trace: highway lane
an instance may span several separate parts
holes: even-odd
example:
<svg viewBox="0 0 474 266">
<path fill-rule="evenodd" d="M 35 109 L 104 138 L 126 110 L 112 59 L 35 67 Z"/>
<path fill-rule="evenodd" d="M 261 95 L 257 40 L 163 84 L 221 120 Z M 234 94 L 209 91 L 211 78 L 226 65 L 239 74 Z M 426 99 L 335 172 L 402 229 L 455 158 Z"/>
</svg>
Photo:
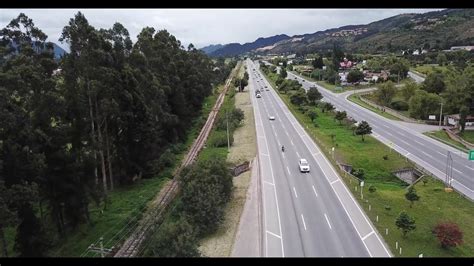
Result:
<svg viewBox="0 0 474 266">
<path fill-rule="evenodd" d="M 262 186 L 263 190 L 265 255 L 270 256 L 350 257 L 385 256 L 391 256 L 377 233 L 350 193 L 314 143 L 307 135 L 273 89 L 266 92 L 264 86 L 271 87 L 265 80 L 261 80 L 261 76 L 253 72 L 254 65 L 248 61 L 249 81 L 252 92 L 257 88 L 263 89 L 262 98 L 253 97 L 253 101 L 257 132 L 258 146 L 262 176 Z M 311 166 L 311 173 L 300 173 L 297 164 L 298 158 L 306 158 Z M 277 119 L 272 122 L 267 118 L 271 115 Z M 281 151 L 281 145 L 285 145 L 285 152 Z"/>
<path fill-rule="evenodd" d="M 314 83 L 301 78 L 292 73 L 288 72 L 288 78 L 294 80 L 295 76 L 307 91 L 312 86 L 316 86 L 324 97 L 324 100 L 331 102 L 337 109 L 346 111 L 350 117 L 351 116 L 358 121 L 365 120 L 373 127 L 373 136 L 386 144 L 393 143 L 393 148 L 405 156 L 414 161 L 440 179 L 444 181 L 446 178 L 446 172 L 448 151 L 453 161 L 451 184 L 454 188 L 465 195 L 470 199 L 474 199 L 474 161 L 468 161 L 467 154 L 428 137 L 414 130 L 396 123 L 362 107 L 354 103 L 350 102 L 347 98 L 350 94 L 335 94 Z"/>
</svg>

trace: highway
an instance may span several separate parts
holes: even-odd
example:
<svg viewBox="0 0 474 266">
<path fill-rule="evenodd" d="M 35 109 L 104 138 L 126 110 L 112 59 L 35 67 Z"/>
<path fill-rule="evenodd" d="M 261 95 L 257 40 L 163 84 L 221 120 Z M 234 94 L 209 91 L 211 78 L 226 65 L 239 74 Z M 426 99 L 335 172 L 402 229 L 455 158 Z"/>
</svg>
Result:
<svg viewBox="0 0 474 266">
<path fill-rule="evenodd" d="M 381 116 L 350 101 L 346 98 L 351 94 L 346 93 L 338 94 L 334 93 L 314 83 L 288 72 L 288 79 L 297 79 L 303 86 L 306 90 L 315 85 L 324 97 L 323 100 L 330 102 L 338 109 L 346 111 L 348 115 L 359 121 L 365 120 L 371 125 L 374 137 L 388 145 L 393 142 L 393 148 L 404 156 L 409 158 L 441 180 L 446 181 L 446 173 L 448 156 L 452 157 L 452 171 L 449 170 L 452 187 L 472 200 L 474 199 L 474 161 L 469 161 L 467 154 L 433 139 L 430 138 L 413 129 Z"/>
<path fill-rule="evenodd" d="M 262 194 L 263 216 L 263 233 L 264 256 L 269 257 L 388 257 L 392 256 L 379 234 L 332 166 L 295 118 L 289 110 L 252 61 L 246 60 L 255 119 Z M 298 166 L 298 158 L 306 158 L 311 168 L 310 173 L 300 173 Z M 255 89 L 262 91 L 262 98 L 255 98 Z M 275 120 L 269 120 L 269 116 L 275 116 Z M 280 150 L 283 144 L 286 151 Z"/>
</svg>

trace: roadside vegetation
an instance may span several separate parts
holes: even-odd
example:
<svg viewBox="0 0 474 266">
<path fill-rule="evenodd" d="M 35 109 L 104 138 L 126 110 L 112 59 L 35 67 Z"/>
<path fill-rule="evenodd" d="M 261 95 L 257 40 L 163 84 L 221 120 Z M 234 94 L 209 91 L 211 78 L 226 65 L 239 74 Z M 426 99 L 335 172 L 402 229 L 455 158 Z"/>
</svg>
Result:
<svg viewBox="0 0 474 266">
<path fill-rule="evenodd" d="M 363 121 L 356 127 L 353 121 L 346 119 L 338 120 L 344 116 L 332 110 L 327 103 L 317 102 L 311 103 L 303 91 L 295 85 L 292 89 L 287 91 L 277 90 L 280 96 L 288 106 L 299 122 L 305 126 L 307 131 L 339 172 L 346 184 L 372 221 L 392 251 L 395 256 L 408 257 L 417 257 L 420 253 L 425 257 L 470 257 L 474 255 L 474 224 L 470 222 L 474 217 L 474 209 L 471 202 L 455 192 L 445 192 L 443 183 L 431 177 L 427 176 L 413 186 L 409 186 L 391 173 L 396 170 L 413 166 L 404 157 L 370 136 L 370 125 L 362 127 Z M 441 243 L 444 236 L 438 236 L 436 228 L 442 228 L 444 234 L 454 235 L 459 241 L 449 247 Z M 266 77 L 275 88 L 279 76 L 272 72 L 270 68 L 262 67 Z M 352 175 L 358 178 L 350 177 L 337 167 L 337 162 L 352 165 Z M 364 180 L 363 199 L 360 192 L 359 180 Z M 454 223 L 453 230 L 445 228 L 444 223 Z M 400 255 L 399 247 L 403 247 Z M 330 152 L 335 147 L 335 153 Z M 366 136 L 363 142 L 364 132 Z"/>
<path fill-rule="evenodd" d="M 244 118 L 244 114 L 242 110 L 235 108 L 235 101 L 236 89 L 230 87 L 215 121 L 215 125 L 210 133 L 204 149 L 200 153 L 195 163 L 183 170 L 180 176 L 180 193 L 173 203 L 172 207 L 164 221 L 150 236 L 150 243 L 144 255 L 155 257 L 195 257 L 203 255 L 199 248 L 202 239 L 210 236 L 216 232 L 223 223 L 225 219 L 226 208 L 233 195 L 233 179 L 229 170 L 233 165 L 226 161 L 228 154 L 228 147 L 227 128 L 229 132 L 229 145 L 233 145 L 233 135 L 236 129 L 240 127 Z"/>
</svg>

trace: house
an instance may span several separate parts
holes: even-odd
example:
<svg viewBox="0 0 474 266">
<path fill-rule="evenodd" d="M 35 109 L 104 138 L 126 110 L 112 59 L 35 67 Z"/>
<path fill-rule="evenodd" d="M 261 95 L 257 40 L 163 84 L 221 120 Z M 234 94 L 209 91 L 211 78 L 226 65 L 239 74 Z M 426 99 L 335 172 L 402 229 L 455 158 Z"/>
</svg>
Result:
<svg viewBox="0 0 474 266">
<path fill-rule="evenodd" d="M 428 51 L 424 49 L 423 49 L 421 53 L 422 54 L 426 54 Z"/>
<path fill-rule="evenodd" d="M 444 118 L 444 125 L 459 128 L 460 126 L 460 115 L 458 114 L 454 114 L 450 115 L 446 115 Z M 466 129 L 470 129 L 474 130 L 474 115 L 468 115 L 466 118 L 466 122 L 465 127 Z"/>
<path fill-rule="evenodd" d="M 296 54 L 290 54 L 292 55 L 288 55 L 287 58 L 288 59 L 292 59 L 296 58 Z"/>
<path fill-rule="evenodd" d="M 340 62 L 340 68 L 343 69 L 348 69 L 352 67 L 353 65 L 353 63 L 346 58 L 345 57 L 343 62 Z"/>
<path fill-rule="evenodd" d="M 420 55 L 420 53 L 418 49 L 414 51 L 413 51 L 412 55 Z"/>
<path fill-rule="evenodd" d="M 61 74 L 62 70 L 63 69 L 59 68 L 55 70 L 54 69 L 52 75 L 55 76 Z"/>
<path fill-rule="evenodd" d="M 381 79 L 385 81 L 388 79 L 389 75 L 389 71 L 382 70 L 380 73 L 372 72 L 370 72 L 366 70 L 367 71 L 363 71 L 364 76 L 364 80 L 368 82 L 372 81 L 374 82 L 378 82 L 380 78 Z"/>
</svg>

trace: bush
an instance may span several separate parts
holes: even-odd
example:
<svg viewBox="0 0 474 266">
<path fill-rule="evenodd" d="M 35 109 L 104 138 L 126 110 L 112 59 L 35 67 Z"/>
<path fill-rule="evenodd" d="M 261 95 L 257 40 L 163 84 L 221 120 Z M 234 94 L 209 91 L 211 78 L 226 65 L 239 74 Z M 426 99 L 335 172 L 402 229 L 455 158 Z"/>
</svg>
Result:
<svg viewBox="0 0 474 266">
<path fill-rule="evenodd" d="M 440 223 L 436 225 L 433 231 L 442 247 L 443 248 L 448 248 L 457 246 L 462 244 L 463 242 L 463 234 L 458 225 L 454 223 L 450 222 L 446 222 L 448 223 Z"/>
<path fill-rule="evenodd" d="M 195 230 L 190 223 L 183 218 L 181 218 L 175 222 L 169 222 L 164 224 L 152 238 L 149 250 L 150 255 L 156 257 L 196 257 L 200 256 L 198 248 L 198 241 Z"/>
<path fill-rule="evenodd" d="M 394 101 L 390 104 L 391 108 L 392 108 L 399 111 L 407 111 L 409 108 L 409 106 L 407 102 L 400 100 L 396 101 Z"/>
<path fill-rule="evenodd" d="M 383 158 L 384 160 L 388 160 L 388 155 L 384 155 Z"/>
<path fill-rule="evenodd" d="M 212 147 L 227 147 L 228 143 L 227 136 L 227 132 L 225 131 L 215 131 L 210 137 L 208 141 L 208 145 Z M 233 143 L 233 134 L 229 134 L 229 140 L 231 146 Z"/>
<path fill-rule="evenodd" d="M 374 193 L 376 191 L 376 187 L 374 185 L 370 185 L 368 190 L 370 191 L 368 192 Z"/>
<path fill-rule="evenodd" d="M 386 205 L 384 206 L 385 210 L 390 211 L 391 210 L 391 206 L 390 205 Z"/>
</svg>

